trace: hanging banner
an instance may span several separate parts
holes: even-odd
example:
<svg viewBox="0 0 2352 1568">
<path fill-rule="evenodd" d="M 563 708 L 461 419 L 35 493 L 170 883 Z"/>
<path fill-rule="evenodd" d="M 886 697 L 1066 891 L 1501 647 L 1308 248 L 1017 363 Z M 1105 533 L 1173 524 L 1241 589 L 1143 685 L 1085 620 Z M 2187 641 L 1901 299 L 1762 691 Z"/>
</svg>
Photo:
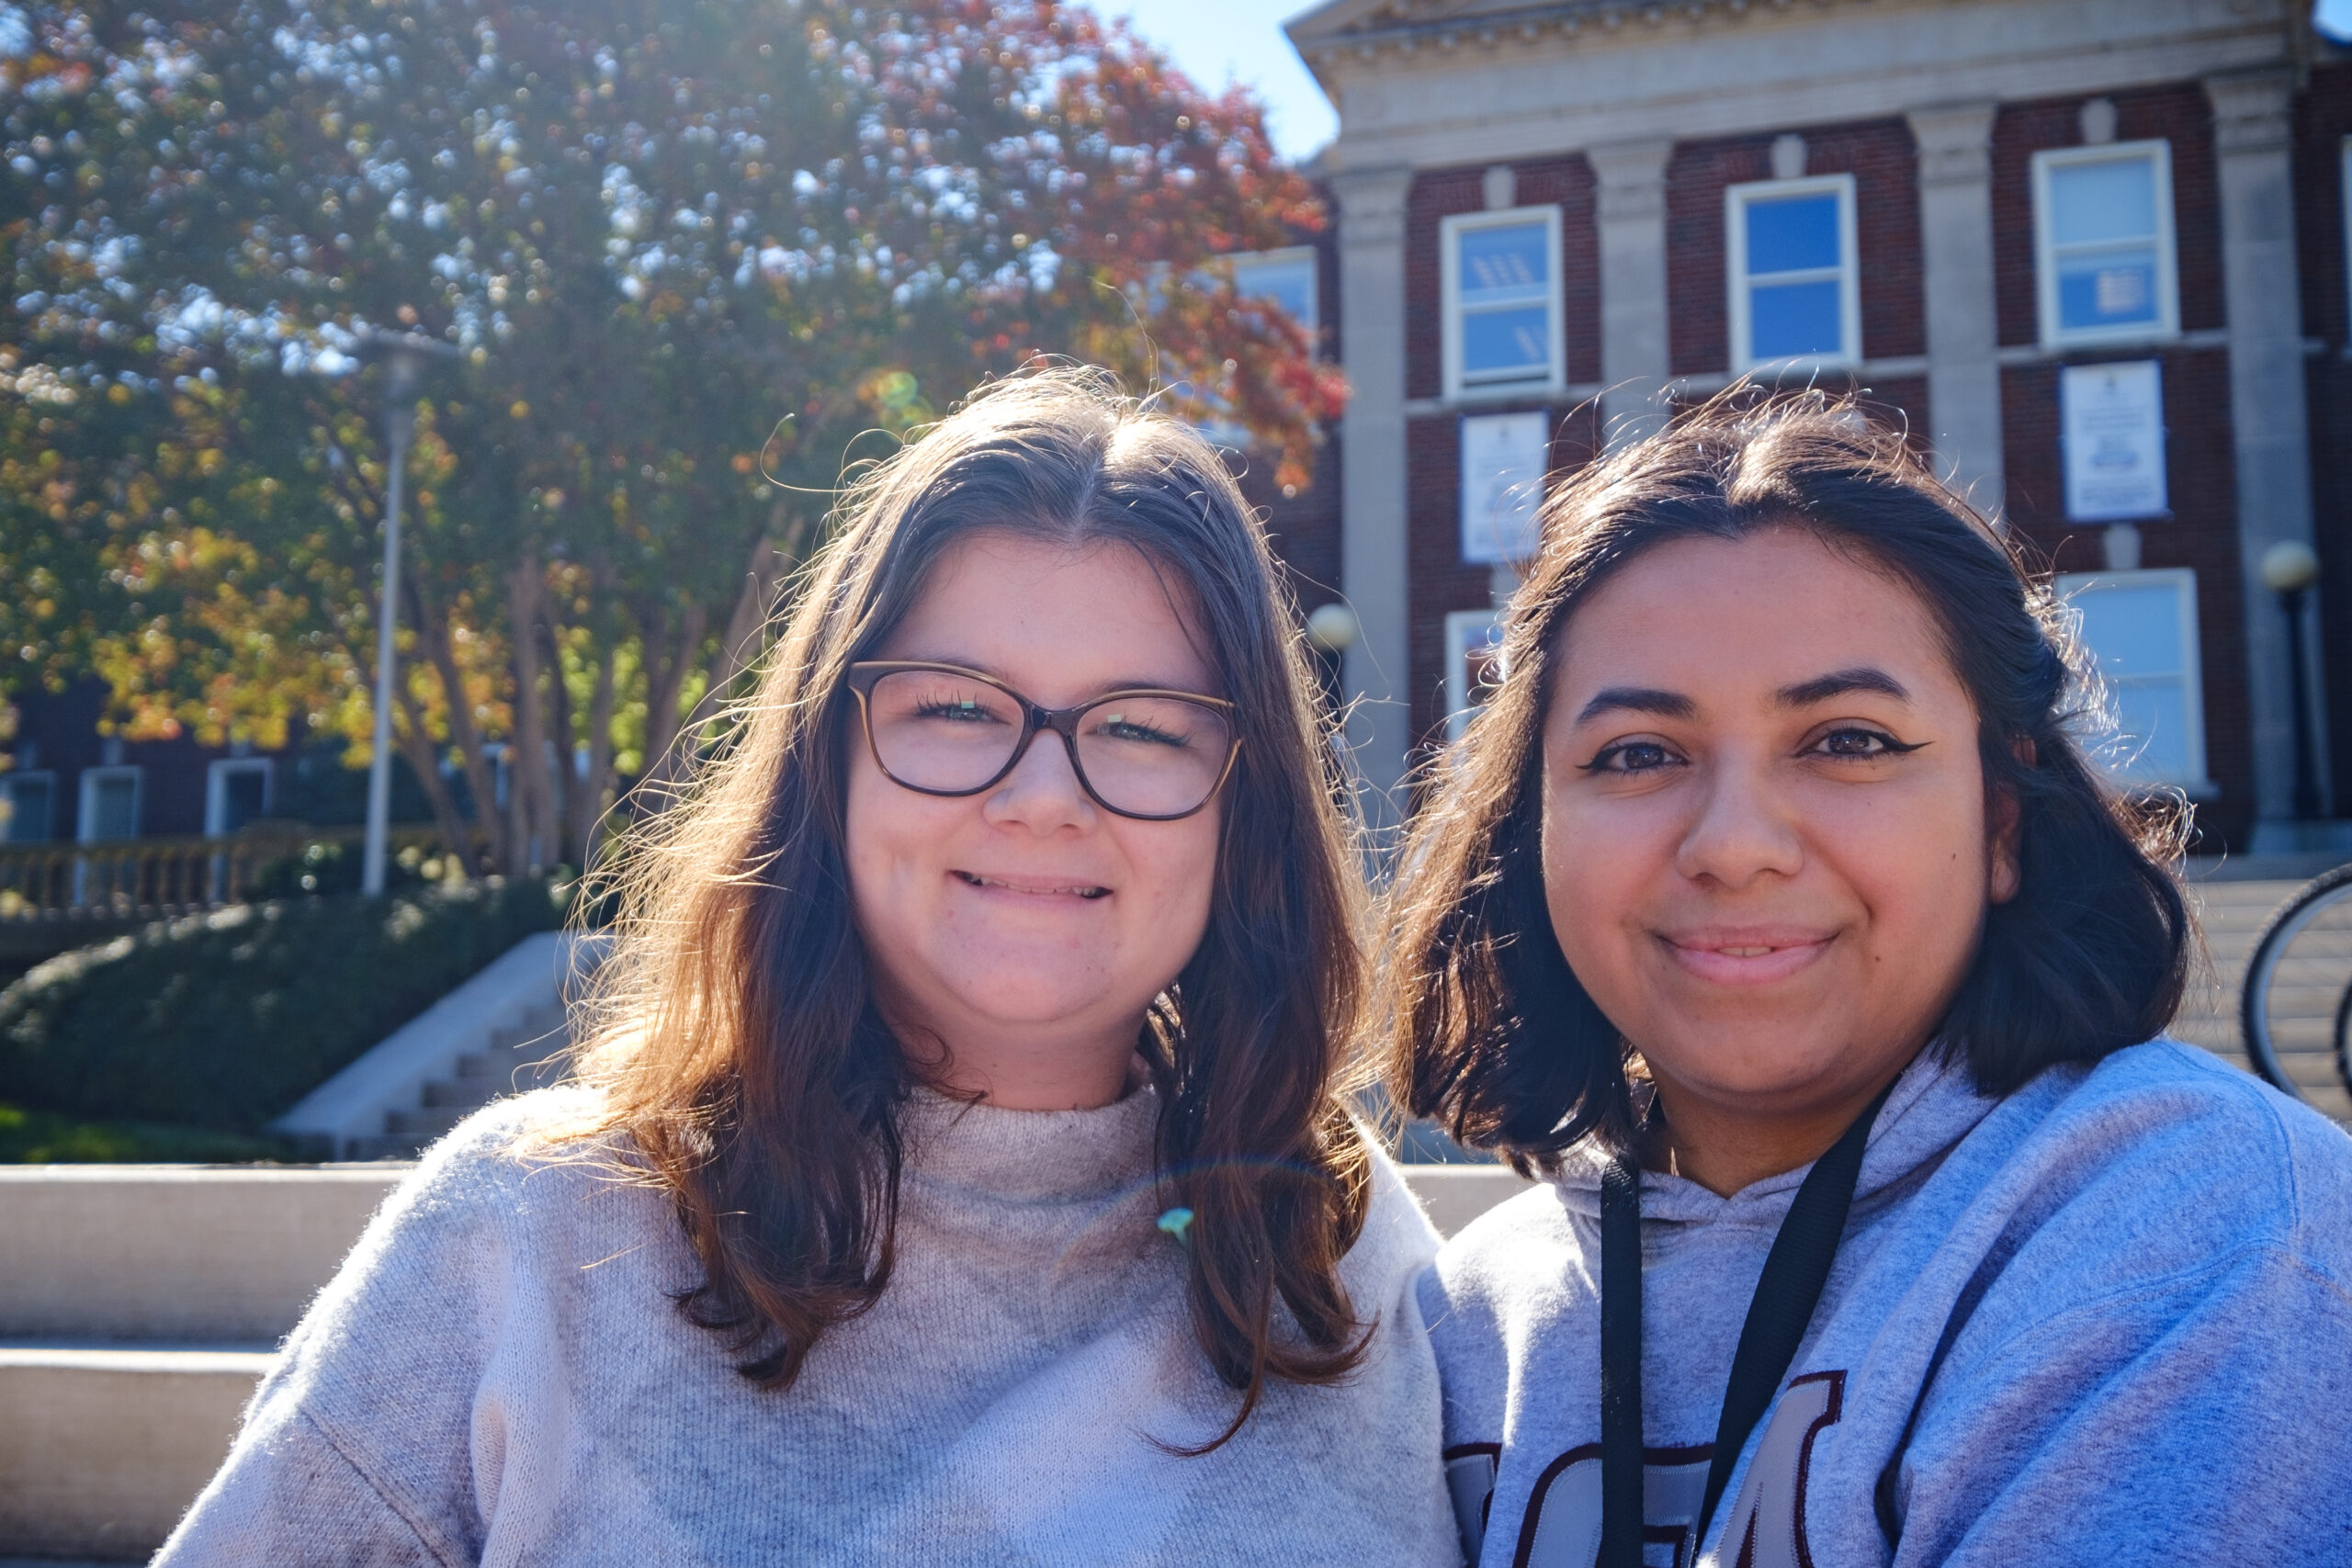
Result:
<svg viewBox="0 0 2352 1568">
<path fill-rule="evenodd" d="M 1464 417 L 1461 422 L 1461 549 L 1465 564 L 1520 564 L 1533 559 L 1541 538 L 1536 518 L 1548 461 L 1549 415 L 1537 412 Z"/>
<path fill-rule="evenodd" d="M 2168 515 L 2160 368 L 2154 360 L 2064 367 L 2060 384 L 2066 517 L 2080 522 L 2142 520 Z"/>
</svg>

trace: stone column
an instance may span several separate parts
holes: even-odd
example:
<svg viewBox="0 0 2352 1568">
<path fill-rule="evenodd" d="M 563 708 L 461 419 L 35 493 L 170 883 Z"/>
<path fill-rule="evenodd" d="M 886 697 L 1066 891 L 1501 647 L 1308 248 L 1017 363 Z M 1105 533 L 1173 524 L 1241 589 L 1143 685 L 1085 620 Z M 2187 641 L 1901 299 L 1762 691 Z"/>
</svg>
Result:
<svg viewBox="0 0 2352 1568">
<path fill-rule="evenodd" d="M 1410 739 L 1405 344 L 1406 296 L 1405 210 L 1411 170 L 1394 166 L 1341 172 L 1331 182 L 1339 205 L 1341 355 L 1351 389 L 1342 422 L 1342 589 L 1358 620 L 1358 637 L 1344 655 L 1342 679 L 1351 711 L 1347 739 L 1367 822 L 1385 846 L 1400 820 L 1403 801 L 1397 786 L 1404 776 Z"/>
<path fill-rule="evenodd" d="M 1602 412 L 1606 443 L 1611 448 L 1656 431 L 1670 417 L 1661 397 L 1670 368 L 1668 323 L 1665 171 L 1673 143 L 1662 139 L 1609 144 L 1587 150 L 1596 175 L 1601 309 Z"/>
<path fill-rule="evenodd" d="M 2005 504 L 2005 472 L 1990 182 L 1990 137 L 1997 105 L 1984 102 L 1931 107 L 1910 111 L 1906 117 L 1917 141 L 1931 436 L 1939 468 L 1988 515 L 1999 516 Z"/>
<path fill-rule="evenodd" d="M 2292 818 L 2293 722 L 2287 626 L 2275 595 L 2262 582 L 2258 563 L 2266 547 L 2286 539 L 2312 544 L 2314 528 L 2290 145 L 2290 73 L 2279 69 L 2218 75 L 2203 84 L 2215 110 L 2242 585 L 2245 602 L 2259 849 L 2296 847 L 2283 825 Z M 2325 749 L 2317 614 L 2305 616 L 2311 713 L 2325 800 Z"/>
</svg>

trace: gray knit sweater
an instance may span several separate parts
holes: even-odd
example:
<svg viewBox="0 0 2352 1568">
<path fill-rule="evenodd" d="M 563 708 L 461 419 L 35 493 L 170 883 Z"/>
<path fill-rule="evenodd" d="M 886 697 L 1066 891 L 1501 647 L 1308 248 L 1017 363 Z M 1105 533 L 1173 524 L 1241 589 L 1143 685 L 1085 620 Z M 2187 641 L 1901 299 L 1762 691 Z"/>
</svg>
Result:
<svg viewBox="0 0 2352 1568">
<path fill-rule="evenodd" d="M 1156 1224 L 1169 1201 L 1152 1176 L 1156 1098 L 1147 1089 L 1098 1111 L 1017 1112 L 920 1097 L 910 1108 L 897 1272 L 871 1313 L 825 1336 L 789 1392 L 763 1392 L 737 1374 L 719 1338 L 684 1322 L 673 1301 L 699 1273 L 666 1197 L 582 1163 L 518 1154 L 515 1134 L 579 1091 L 551 1089 L 495 1104 L 452 1133 L 387 1202 L 258 1391 L 228 1461 L 158 1557 L 158 1564 L 437 1563 L 1434 1564 L 1456 1560 L 1441 1474 L 1439 1388 L 1412 1284 L 1436 1241 L 1393 1168 L 1381 1162 L 1371 1218 L 1343 1272 L 1360 1315 L 1380 1319 L 1369 1361 L 1347 1382 L 1324 1388 L 1275 1385 L 1236 1440 L 1200 1459 L 1166 1451 L 1216 1435 L 1237 1406 L 1208 1370 L 1185 1317 L 1182 1245 Z"/>
</svg>

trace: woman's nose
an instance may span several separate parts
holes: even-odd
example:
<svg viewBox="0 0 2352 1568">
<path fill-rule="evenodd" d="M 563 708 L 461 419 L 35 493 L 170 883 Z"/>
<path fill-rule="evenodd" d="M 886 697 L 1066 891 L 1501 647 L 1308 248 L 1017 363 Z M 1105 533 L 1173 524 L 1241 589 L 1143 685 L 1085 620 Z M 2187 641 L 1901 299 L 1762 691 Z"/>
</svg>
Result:
<svg viewBox="0 0 2352 1568">
<path fill-rule="evenodd" d="M 1066 826 L 1091 826 L 1096 808 L 1080 782 L 1062 737 L 1048 728 L 1034 732 L 1025 750 L 1008 774 L 988 795 L 983 808 L 987 820 L 1005 826 L 1025 826 L 1036 832 L 1050 832 Z"/>
<path fill-rule="evenodd" d="M 1773 759 L 1732 753 L 1719 754 L 1705 767 L 1693 817 L 1677 850 L 1676 866 L 1682 875 L 1740 888 L 1765 875 L 1793 876 L 1804 864 L 1804 840 L 1790 801 L 1774 778 Z"/>
</svg>

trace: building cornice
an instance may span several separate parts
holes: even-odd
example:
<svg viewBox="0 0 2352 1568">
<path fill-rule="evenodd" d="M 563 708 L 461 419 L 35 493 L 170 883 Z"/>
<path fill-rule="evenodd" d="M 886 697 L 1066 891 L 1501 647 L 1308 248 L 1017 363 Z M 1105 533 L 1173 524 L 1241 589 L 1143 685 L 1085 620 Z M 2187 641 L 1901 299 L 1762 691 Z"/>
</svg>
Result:
<svg viewBox="0 0 2352 1568">
<path fill-rule="evenodd" d="M 1905 114 L 1926 106 L 1969 100 L 1997 102 L 2120 91 L 2138 85 L 2296 66 L 2308 39 L 2290 0 L 1563 0 L 1538 6 L 1432 0 L 1341 0 L 1289 24 L 1292 37 L 1341 110 L 1341 132 L 1322 163 L 1329 171 L 1377 164 L 1440 167 L 1556 155 L 1601 143 L 1661 137 L 1682 141 Z"/>
<path fill-rule="evenodd" d="M 1284 29 L 1312 70 L 1350 59 L 1369 62 L 1388 54 L 1406 59 L 1428 50 L 1445 55 L 1466 50 L 1500 51 L 1548 39 L 1605 38 L 1623 29 L 1733 21 L 1750 12 L 1797 11 L 1801 0 L 1553 0 L 1549 3 L 1484 6 L 1454 0 L 1385 0 L 1374 5 L 1345 4 L 1329 6 L 1293 20 Z M 1803 9 L 1817 11 L 1834 5 L 1871 4 L 1873 0 L 1804 0 Z"/>
</svg>

